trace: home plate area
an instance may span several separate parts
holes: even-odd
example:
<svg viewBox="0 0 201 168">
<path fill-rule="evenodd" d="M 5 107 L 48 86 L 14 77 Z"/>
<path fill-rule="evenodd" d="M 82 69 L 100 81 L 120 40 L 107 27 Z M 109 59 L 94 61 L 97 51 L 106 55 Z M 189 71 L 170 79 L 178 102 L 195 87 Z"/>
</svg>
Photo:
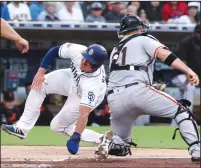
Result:
<svg viewBox="0 0 201 168">
<path fill-rule="evenodd" d="M 1 146 L 1 167 L 4 168 L 23 168 L 21 167 L 32 168 L 36 167 L 45 168 L 91 168 L 197 168 L 201 166 L 199 164 L 191 163 L 190 156 L 187 150 L 163 149 L 132 148 L 132 156 L 120 157 L 109 157 L 106 160 L 99 162 L 94 159 L 94 147 L 81 147 L 77 155 L 70 155 L 65 147 L 51 146 Z"/>
</svg>

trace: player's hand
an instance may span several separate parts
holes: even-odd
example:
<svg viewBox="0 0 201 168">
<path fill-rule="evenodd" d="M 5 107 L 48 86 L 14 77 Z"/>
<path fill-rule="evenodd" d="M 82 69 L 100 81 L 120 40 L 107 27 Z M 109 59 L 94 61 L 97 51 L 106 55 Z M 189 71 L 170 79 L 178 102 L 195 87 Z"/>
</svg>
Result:
<svg viewBox="0 0 201 168">
<path fill-rule="evenodd" d="M 38 74 L 36 74 L 32 83 L 31 89 L 32 88 L 34 90 L 40 90 L 43 82 L 45 81 L 45 77 L 43 73 L 39 72 L 36 73 Z"/>
<path fill-rule="evenodd" d="M 199 78 L 197 74 L 190 69 L 187 73 L 187 77 L 190 84 L 196 86 L 200 85 L 199 84 Z"/>
<path fill-rule="evenodd" d="M 77 153 L 79 149 L 79 145 L 81 138 L 80 134 L 75 132 L 74 132 L 70 138 L 67 142 L 66 144 L 68 151 L 72 154 L 76 154 Z"/>
<path fill-rule="evenodd" d="M 15 41 L 16 47 L 17 47 L 19 51 L 21 51 L 22 54 L 26 53 L 29 49 L 29 45 L 28 41 L 22 38 L 19 38 L 19 39 Z"/>
</svg>

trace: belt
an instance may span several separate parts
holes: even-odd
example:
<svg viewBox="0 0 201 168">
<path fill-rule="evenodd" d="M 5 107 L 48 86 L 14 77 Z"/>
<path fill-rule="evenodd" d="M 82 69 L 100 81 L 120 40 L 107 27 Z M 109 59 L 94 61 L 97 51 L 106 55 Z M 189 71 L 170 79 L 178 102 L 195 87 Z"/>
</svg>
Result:
<svg viewBox="0 0 201 168">
<path fill-rule="evenodd" d="M 131 65 L 119 66 L 115 64 L 116 65 L 112 65 L 110 71 L 111 72 L 115 70 L 136 70 L 140 71 L 144 70 L 144 71 L 148 72 L 148 68 L 143 66 L 137 66 Z"/>
<path fill-rule="evenodd" d="M 135 83 L 131 83 L 131 84 L 124 85 L 125 87 L 126 88 L 127 88 L 134 85 L 138 85 L 140 83 L 136 82 Z M 108 95 L 112 94 L 113 93 L 115 92 L 113 90 L 109 90 L 111 91 L 108 91 Z"/>
</svg>

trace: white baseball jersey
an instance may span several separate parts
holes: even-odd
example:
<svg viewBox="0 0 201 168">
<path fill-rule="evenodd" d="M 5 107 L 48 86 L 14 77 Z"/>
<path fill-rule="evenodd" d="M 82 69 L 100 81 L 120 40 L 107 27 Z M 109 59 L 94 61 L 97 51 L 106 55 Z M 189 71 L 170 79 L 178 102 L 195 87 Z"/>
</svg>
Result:
<svg viewBox="0 0 201 168">
<path fill-rule="evenodd" d="M 105 70 L 103 65 L 97 70 L 96 71 L 91 73 L 81 72 L 80 67 L 81 61 L 83 57 L 81 53 L 87 49 L 87 47 L 82 45 L 70 43 L 67 42 L 60 47 L 59 52 L 59 56 L 62 58 L 70 58 L 72 62 L 71 63 L 71 69 L 73 78 L 72 81 L 72 87 L 74 92 L 78 94 L 78 95 L 81 99 L 80 101 L 80 105 L 83 105 L 92 108 L 92 109 L 96 107 L 103 99 L 106 91 Z"/>
<path fill-rule="evenodd" d="M 108 91 L 109 90 L 110 90 L 117 86 L 117 87 L 136 82 L 141 82 L 149 84 L 152 83 L 153 78 L 153 74 L 155 59 L 158 49 L 165 46 L 152 36 L 148 34 L 148 38 L 147 36 L 141 36 L 135 37 L 126 43 L 122 49 L 119 55 L 118 59 L 116 63 L 120 65 L 121 66 L 127 65 L 142 66 L 147 67 L 148 65 L 148 74 L 146 71 L 142 70 L 122 70 L 114 71 L 110 72 L 109 77 Z M 117 50 L 115 46 L 112 52 L 110 58 L 110 68 L 114 55 L 114 54 Z M 130 36 L 126 36 L 121 40 L 124 40 Z"/>
</svg>

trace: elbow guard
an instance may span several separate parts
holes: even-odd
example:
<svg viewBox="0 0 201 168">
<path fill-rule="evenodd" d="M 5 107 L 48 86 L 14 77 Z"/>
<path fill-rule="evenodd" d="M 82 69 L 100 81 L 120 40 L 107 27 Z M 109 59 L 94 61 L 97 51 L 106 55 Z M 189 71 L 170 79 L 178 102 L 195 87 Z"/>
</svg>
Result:
<svg viewBox="0 0 201 168">
<path fill-rule="evenodd" d="M 164 61 L 165 64 L 169 66 L 171 66 L 171 65 L 175 60 L 176 58 L 177 60 L 177 56 L 173 53 L 171 53 Z"/>
</svg>

